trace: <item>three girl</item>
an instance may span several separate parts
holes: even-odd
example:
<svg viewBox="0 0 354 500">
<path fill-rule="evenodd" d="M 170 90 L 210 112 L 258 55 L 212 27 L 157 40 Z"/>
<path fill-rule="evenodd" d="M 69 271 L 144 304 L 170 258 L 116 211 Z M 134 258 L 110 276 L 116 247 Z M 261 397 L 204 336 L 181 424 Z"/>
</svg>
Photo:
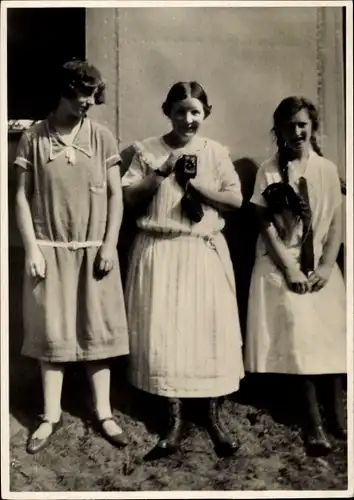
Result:
<svg viewBox="0 0 354 500">
<path fill-rule="evenodd" d="M 43 448 L 61 424 L 60 398 L 65 362 L 85 361 L 94 392 L 94 409 L 102 435 L 119 447 L 129 442 L 112 415 L 109 399 L 110 376 L 108 358 L 130 353 L 130 382 L 137 388 L 166 399 L 171 423 L 149 456 L 160 457 L 178 451 L 183 435 L 183 401 L 195 397 L 206 402 L 205 424 L 219 454 L 230 455 L 238 449 L 237 440 L 230 435 L 219 417 L 219 397 L 237 391 L 244 372 L 235 283 L 228 247 L 222 233 L 224 225 L 223 213 L 242 206 L 241 185 L 225 146 L 198 134 L 211 109 L 206 93 L 197 82 L 179 82 L 171 87 L 161 108 L 172 125 L 167 134 L 136 142 L 134 159 L 120 183 L 119 168 L 120 158 L 113 135 L 104 127 L 86 117 L 88 108 L 103 101 L 104 84 L 97 69 L 83 61 L 72 61 L 62 68 L 59 102 L 51 116 L 22 135 L 15 164 L 19 167 L 17 217 L 25 248 L 24 323 L 26 327 L 23 354 L 40 360 L 44 399 L 44 415 L 27 448 L 31 454 Z M 274 114 L 274 130 L 278 145 L 277 156 L 260 167 L 252 200 L 258 207 L 262 231 L 251 285 L 245 365 L 248 371 L 306 374 L 305 391 L 312 426 L 309 436 L 319 449 L 330 448 L 322 428 L 314 388 L 314 373 L 345 373 L 344 285 L 335 263 L 339 246 L 340 190 L 336 167 L 321 156 L 314 136 L 319 122 L 314 106 L 304 99 L 291 98 L 282 102 Z M 128 325 L 127 329 L 116 246 L 122 217 L 122 190 L 126 207 L 138 210 L 138 233 L 131 252 L 125 295 Z M 332 383 L 338 428 L 343 430 L 337 376 Z M 312 250 L 303 255 L 308 240 L 312 241 Z M 298 195 L 304 184 L 308 189 Z"/>
</svg>

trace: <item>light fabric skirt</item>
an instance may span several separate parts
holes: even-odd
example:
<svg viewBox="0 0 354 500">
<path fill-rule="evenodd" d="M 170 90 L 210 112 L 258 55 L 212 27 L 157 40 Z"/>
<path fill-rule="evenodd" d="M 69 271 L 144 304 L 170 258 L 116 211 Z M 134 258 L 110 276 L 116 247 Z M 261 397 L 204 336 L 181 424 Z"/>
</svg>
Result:
<svg viewBox="0 0 354 500">
<path fill-rule="evenodd" d="M 232 393 L 239 388 L 239 381 L 244 375 L 241 347 L 242 343 L 236 298 L 236 292 L 232 266 L 225 238 L 219 233 L 214 239 L 214 245 L 210 245 L 201 237 L 186 235 L 162 235 L 140 232 L 136 238 L 128 272 L 126 291 L 127 314 L 130 337 L 130 380 L 134 386 L 150 393 L 171 397 L 215 397 Z"/>
<path fill-rule="evenodd" d="M 245 370 L 252 372 L 260 372 L 298 374 L 325 374 L 346 373 L 346 298 L 344 281 L 337 265 L 333 269 L 330 279 L 321 291 L 300 295 L 288 290 L 284 277 L 267 255 L 256 258 L 251 282 L 248 311 L 247 332 L 245 351 Z"/>
</svg>

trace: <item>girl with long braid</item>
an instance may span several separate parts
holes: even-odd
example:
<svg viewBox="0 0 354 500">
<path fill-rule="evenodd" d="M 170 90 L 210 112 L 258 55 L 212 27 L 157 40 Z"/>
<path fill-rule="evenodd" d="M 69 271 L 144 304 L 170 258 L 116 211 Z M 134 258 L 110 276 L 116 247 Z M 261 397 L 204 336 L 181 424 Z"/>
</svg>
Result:
<svg viewBox="0 0 354 500">
<path fill-rule="evenodd" d="M 245 369 L 250 372 L 301 375 L 303 384 L 305 418 L 304 427 L 307 445 L 318 454 L 330 452 L 331 444 L 324 430 L 318 402 L 319 381 L 327 383 L 329 429 L 335 435 L 345 438 L 343 397 L 341 387 L 342 374 L 346 372 L 346 333 L 345 310 L 346 306 L 344 282 L 336 262 L 341 240 L 341 189 L 336 165 L 323 157 L 315 136 L 318 129 L 318 115 L 315 107 L 309 100 L 299 97 L 288 97 L 281 102 L 273 115 L 274 123 L 273 132 L 277 141 L 278 151 L 272 159 L 265 162 L 258 170 L 252 201 L 257 207 L 261 232 L 257 245 L 257 255 L 251 282 L 248 313 L 245 358 Z"/>
</svg>

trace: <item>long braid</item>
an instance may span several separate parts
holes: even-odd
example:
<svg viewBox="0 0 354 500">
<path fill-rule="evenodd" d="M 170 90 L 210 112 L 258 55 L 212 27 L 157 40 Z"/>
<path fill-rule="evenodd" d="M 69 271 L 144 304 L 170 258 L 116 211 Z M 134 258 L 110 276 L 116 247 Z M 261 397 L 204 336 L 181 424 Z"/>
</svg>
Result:
<svg viewBox="0 0 354 500">
<path fill-rule="evenodd" d="M 306 109 L 312 125 L 312 132 L 310 142 L 313 149 L 319 156 L 323 156 L 315 135 L 318 130 L 319 119 L 317 111 L 315 107 L 307 98 L 292 96 L 283 100 L 278 106 L 273 115 L 273 126 L 272 130 L 276 138 L 278 149 L 278 166 L 284 186 L 285 197 L 284 206 L 290 209 L 297 220 L 302 219 L 303 223 L 303 228 L 311 227 L 311 209 L 308 198 L 308 194 L 304 194 L 307 189 L 306 179 L 300 177 L 299 184 L 299 193 L 295 192 L 289 183 L 289 170 L 288 163 L 290 150 L 289 152 L 283 135 L 284 127 L 300 110 Z M 308 239 L 308 232 L 305 237 Z"/>
<path fill-rule="evenodd" d="M 277 138 L 278 154 L 278 164 L 281 176 L 284 183 L 287 184 L 289 183 L 288 158 L 288 155 L 286 147 L 284 143 L 281 138 Z M 322 151 L 318 143 L 316 136 L 312 135 L 310 139 L 310 142 L 313 149 L 318 155 L 322 157 L 323 155 Z"/>
<path fill-rule="evenodd" d="M 278 152 L 278 165 L 282 180 L 285 184 L 289 184 L 289 174 L 287 152 L 286 147 L 283 141 L 279 138 L 277 138 Z"/>
<path fill-rule="evenodd" d="M 319 156 L 323 156 L 322 150 L 321 149 L 317 141 L 317 139 L 315 135 L 312 135 L 310 139 L 310 142 L 313 149 Z"/>
</svg>

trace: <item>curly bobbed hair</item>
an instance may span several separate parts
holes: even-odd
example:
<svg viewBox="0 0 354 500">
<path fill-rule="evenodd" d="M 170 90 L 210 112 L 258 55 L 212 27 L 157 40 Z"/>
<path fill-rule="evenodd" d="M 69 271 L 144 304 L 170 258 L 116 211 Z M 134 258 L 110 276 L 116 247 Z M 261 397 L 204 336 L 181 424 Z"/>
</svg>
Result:
<svg viewBox="0 0 354 500">
<path fill-rule="evenodd" d="M 90 95 L 97 87 L 95 95 L 95 104 L 99 105 L 105 103 L 105 84 L 103 81 L 100 71 L 94 66 L 88 63 L 88 61 L 75 58 L 65 63 L 60 67 L 58 82 L 59 86 L 59 95 L 68 99 L 73 99 L 77 96 L 77 92 Z"/>
<path fill-rule="evenodd" d="M 190 97 L 198 99 L 202 104 L 204 109 L 205 119 L 211 114 L 212 106 L 208 102 L 208 98 L 206 93 L 202 86 L 198 82 L 194 81 L 189 81 L 187 82 L 178 82 L 173 85 L 170 89 L 167 95 L 166 99 L 162 105 L 162 109 L 164 114 L 168 117 L 170 117 L 172 108 L 175 103 Z"/>
</svg>

